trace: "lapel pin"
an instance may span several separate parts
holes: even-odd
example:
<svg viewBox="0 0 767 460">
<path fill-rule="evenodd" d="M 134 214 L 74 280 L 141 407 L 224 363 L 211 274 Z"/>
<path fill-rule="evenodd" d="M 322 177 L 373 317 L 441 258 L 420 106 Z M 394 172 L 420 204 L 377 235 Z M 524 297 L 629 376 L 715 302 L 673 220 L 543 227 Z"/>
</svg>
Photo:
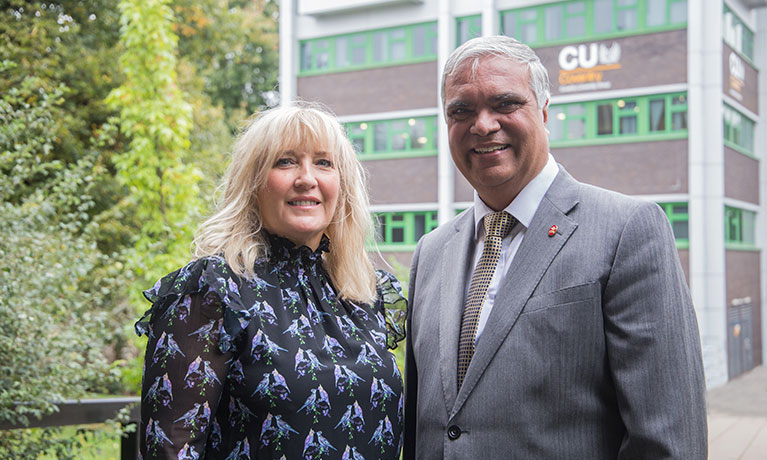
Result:
<svg viewBox="0 0 767 460">
<path fill-rule="evenodd" d="M 549 229 L 548 231 L 548 235 L 549 237 L 553 237 L 557 232 L 558 228 L 556 225 L 552 225 Z"/>
</svg>

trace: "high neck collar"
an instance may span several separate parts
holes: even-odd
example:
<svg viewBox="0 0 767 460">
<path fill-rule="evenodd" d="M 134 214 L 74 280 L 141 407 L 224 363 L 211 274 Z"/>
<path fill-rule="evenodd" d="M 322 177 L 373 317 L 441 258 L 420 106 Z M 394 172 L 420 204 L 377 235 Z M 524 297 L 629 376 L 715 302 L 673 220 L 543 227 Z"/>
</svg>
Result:
<svg viewBox="0 0 767 460">
<path fill-rule="evenodd" d="M 265 230 L 262 230 L 270 247 L 270 258 L 277 262 L 282 261 L 296 261 L 314 263 L 321 261 L 323 252 L 330 252 L 330 240 L 324 233 L 316 250 L 314 250 L 305 245 L 298 246 L 292 241 L 284 237 L 272 234 Z"/>
</svg>

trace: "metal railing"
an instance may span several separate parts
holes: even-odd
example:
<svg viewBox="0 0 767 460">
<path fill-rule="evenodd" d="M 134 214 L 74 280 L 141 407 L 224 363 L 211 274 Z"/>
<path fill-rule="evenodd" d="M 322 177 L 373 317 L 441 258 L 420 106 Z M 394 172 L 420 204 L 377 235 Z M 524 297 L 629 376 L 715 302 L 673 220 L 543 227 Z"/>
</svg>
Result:
<svg viewBox="0 0 767 460">
<path fill-rule="evenodd" d="M 115 417 L 120 410 L 127 406 L 133 405 L 129 412 L 127 425 L 138 424 L 140 419 L 139 397 L 118 397 L 114 398 L 70 400 L 57 404 L 59 411 L 37 419 L 31 417 L 28 424 L 24 425 L 7 422 L 0 422 L 0 431 L 6 430 L 45 427 L 50 427 L 102 423 Z M 135 460 L 138 456 L 138 429 L 121 436 L 121 460 Z"/>
</svg>

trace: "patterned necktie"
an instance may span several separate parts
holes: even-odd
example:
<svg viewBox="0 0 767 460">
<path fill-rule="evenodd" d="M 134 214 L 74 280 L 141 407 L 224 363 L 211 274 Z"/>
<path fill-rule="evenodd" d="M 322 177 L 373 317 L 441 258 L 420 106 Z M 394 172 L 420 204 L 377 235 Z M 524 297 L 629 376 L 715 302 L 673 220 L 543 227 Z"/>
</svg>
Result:
<svg viewBox="0 0 767 460">
<path fill-rule="evenodd" d="M 483 304 L 501 254 L 502 239 L 506 236 L 517 220 L 505 211 L 487 214 L 484 218 L 484 226 L 486 235 L 483 251 L 473 273 L 462 319 L 459 339 L 457 380 L 459 390 L 474 353 L 475 337 Z"/>
</svg>

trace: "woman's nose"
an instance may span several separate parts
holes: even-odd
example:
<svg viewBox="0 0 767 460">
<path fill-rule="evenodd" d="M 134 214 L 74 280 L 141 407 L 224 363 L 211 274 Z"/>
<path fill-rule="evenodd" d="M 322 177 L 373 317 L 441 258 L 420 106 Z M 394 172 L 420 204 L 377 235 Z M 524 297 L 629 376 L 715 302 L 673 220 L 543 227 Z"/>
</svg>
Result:
<svg viewBox="0 0 767 460">
<path fill-rule="evenodd" d="M 297 172 L 297 176 L 295 182 L 296 187 L 309 189 L 314 187 L 317 185 L 317 181 L 311 164 L 302 164 L 299 168 Z"/>
</svg>

